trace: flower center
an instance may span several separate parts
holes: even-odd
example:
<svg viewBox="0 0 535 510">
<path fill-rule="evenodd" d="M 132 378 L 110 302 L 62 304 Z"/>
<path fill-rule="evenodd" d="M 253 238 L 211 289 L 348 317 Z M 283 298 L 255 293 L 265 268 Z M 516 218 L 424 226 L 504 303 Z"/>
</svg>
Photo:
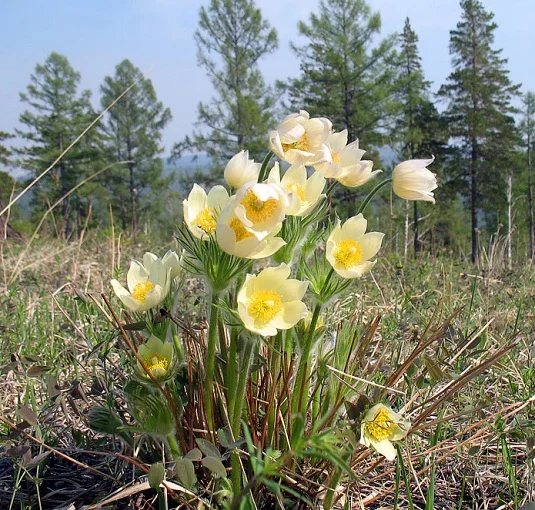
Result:
<svg viewBox="0 0 535 510">
<path fill-rule="evenodd" d="M 155 285 L 149 281 L 144 281 L 136 284 L 132 292 L 132 295 L 134 299 L 142 303 L 144 302 L 147 294 L 153 289 L 154 289 Z"/>
<path fill-rule="evenodd" d="M 156 376 L 165 375 L 170 364 L 168 359 L 159 353 L 155 352 L 143 359 L 145 365 L 152 375 Z"/>
<path fill-rule="evenodd" d="M 265 220 L 274 215 L 277 211 L 279 203 L 277 199 L 273 198 L 263 201 L 255 194 L 253 190 L 249 190 L 240 202 L 240 203 L 245 209 L 247 218 L 255 224 Z"/>
<path fill-rule="evenodd" d="M 350 240 L 343 240 L 338 244 L 333 253 L 333 256 L 336 262 L 345 269 L 348 269 L 358 264 L 362 261 L 362 250 L 361 246 L 357 241 L 349 239 Z"/>
<path fill-rule="evenodd" d="M 251 299 L 247 310 L 248 314 L 256 320 L 263 323 L 268 323 L 276 317 L 279 312 L 283 309 L 281 295 L 275 291 L 271 290 L 263 290 L 255 293 Z"/>
<path fill-rule="evenodd" d="M 292 183 L 288 185 L 287 184 L 286 188 L 289 192 L 294 194 L 297 195 L 304 203 L 306 196 L 305 198 L 305 193 L 304 189 L 301 185 L 294 183 Z"/>
<path fill-rule="evenodd" d="M 366 424 L 366 430 L 367 434 L 377 441 L 380 441 L 388 438 L 394 433 L 395 424 L 387 410 L 383 408 L 379 408 L 374 415 L 372 420 Z"/>
<path fill-rule="evenodd" d="M 306 152 L 310 152 L 310 144 L 306 132 L 298 141 L 287 144 L 283 143 L 281 144 L 284 152 L 294 149 Z"/>
<path fill-rule="evenodd" d="M 195 218 L 192 223 L 208 234 L 212 234 L 216 228 L 216 221 L 213 216 L 213 212 L 210 208 L 205 208 L 200 211 Z"/>
<path fill-rule="evenodd" d="M 333 162 L 339 164 L 341 164 L 341 156 L 339 152 L 331 150 L 332 163 Z"/>
<path fill-rule="evenodd" d="M 229 226 L 234 230 L 236 238 L 236 242 L 239 242 L 245 239 L 249 238 L 254 237 L 252 233 L 248 231 L 238 218 L 231 218 L 233 219 L 229 222 Z"/>
</svg>

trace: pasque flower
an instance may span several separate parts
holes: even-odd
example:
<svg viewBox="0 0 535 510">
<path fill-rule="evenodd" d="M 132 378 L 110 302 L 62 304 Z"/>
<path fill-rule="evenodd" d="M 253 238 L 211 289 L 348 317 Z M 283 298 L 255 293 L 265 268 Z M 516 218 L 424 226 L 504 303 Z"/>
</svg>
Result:
<svg viewBox="0 0 535 510">
<path fill-rule="evenodd" d="M 257 183 L 249 183 L 238 190 L 230 206 L 237 217 L 247 230 L 259 239 L 262 239 L 271 233 L 276 232 L 280 229 L 285 216 L 285 211 L 288 204 L 288 197 L 281 187 L 273 184 Z"/>
<path fill-rule="evenodd" d="M 170 276 L 173 270 L 172 266 L 168 263 L 150 253 L 146 253 L 143 259 L 146 265 L 133 260 L 127 273 L 127 284 L 128 290 L 124 287 L 114 278 L 110 282 L 115 293 L 120 300 L 131 310 L 135 312 L 140 312 L 145 311 L 160 304 L 165 298 L 169 291 L 171 280 Z"/>
<path fill-rule="evenodd" d="M 397 165 L 394 169 L 392 175 L 392 185 L 394 193 L 400 197 L 409 200 L 416 200 L 429 201 L 435 203 L 434 194 L 431 192 L 438 187 L 435 174 L 426 168 L 429 165 L 434 161 L 434 156 L 430 159 L 416 159 L 403 162 Z"/>
<path fill-rule="evenodd" d="M 379 403 L 372 407 L 368 411 L 361 421 L 361 432 L 360 443 L 365 446 L 374 448 L 379 453 L 391 461 L 395 459 L 396 455 L 396 450 L 392 442 L 403 439 L 407 434 L 410 427 L 410 423 L 402 418 L 399 414 L 395 412 L 388 406 Z"/>
<path fill-rule="evenodd" d="M 183 201 L 183 208 L 184 220 L 190 231 L 198 238 L 202 240 L 208 240 L 210 236 L 215 232 L 218 214 L 228 201 L 229 197 L 228 193 L 224 187 L 219 185 L 213 187 L 207 194 L 201 186 L 195 184 L 189 194 L 188 199 Z"/>
<path fill-rule="evenodd" d="M 313 210 L 322 196 L 322 193 L 325 186 L 325 179 L 318 171 L 308 178 L 305 165 L 293 165 L 288 168 L 282 178 L 280 176 L 280 168 L 277 162 L 269 174 L 268 183 L 273 183 L 279 185 L 288 193 L 289 201 L 288 205 L 285 211 L 287 215 L 298 216 L 304 216 Z"/>
<path fill-rule="evenodd" d="M 359 277 L 368 271 L 375 265 L 376 261 L 369 260 L 376 255 L 380 248 L 384 234 L 377 232 L 372 232 L 366 233 L 367 221 L 362 214 L 357 214 L 359 215 L 349 218 L 342 226 L 339 219 L 328 238 L 326 246 L 326 256 L 328 261 L 334 269 L 341 277 L 349 279 Z"/>
<path fill-rule="evenodd" d="M 326 142 L 331 154 L 330 160 L 323 162 L 314 165 L 315 170 L 322 173 L 326 178 L 334 178 L 346 187 L 356 187 L 364 184 L 382 170 L 372 171 L 373 162 L 368 160 L 361 160 L 366 151 L 360 149 L 358 140 L 347 145 L 348 135 L 347 129 L 337 133 L 331 133 Z"/>
<path fill-rule="evenodd" d="M 237 296 L 238 312 L 246 328 L 251 331 L 263 336 L 275 336 L 278 330 L 288 330 L 308 314 L 307 306 L 301 301 L 307 289 L 308 283 L 293 279 L 287 279 L 290 275 L 290 266 L 282 264 L 277 267 L 268 267 L 255 276 L 248 274 L 244 283 Z"/>
<path fill-rule="evenodd" d="M 232 188 L 237 189 L 250 182 L 257 182 L 261 166 L 260 162 L 255 164 L 254 160 L 250 160 L 248 151 L 242 150 L 230 159 L 224 171 L 224 177 L 226 181 Z"/>
<path fill-rule="evenodd" d="M 181 266 L 180 258 L 176 252 L 170 250 L 162 257 L 161 262 L 169 272 L 169 278 L 172 280 L 180 274 L 182 269 Z M 150 252 L 146 252 L 143 257 L 143 265 L 148 272 L 150 273 L 152 269 L 152 265 L 160 260 L 156 255 Z"/>
<path fill-rule="evenodd" d="M 170 342 L 164 342 L 152 334 L 147 341 L 139 347 L 138 354 L 147 369 L 156 380 L 160 381 L 168 378 L 171 372 L 173 366 L 174 348 Z M 137 361 L 137 367 L 140 374 L 144 377 L 149 378 L 148 374 L 144 369 L 139 361 Z"/>
<path fill-rule="evenodd" d="M 227 253 L 241 258 L 256 259 L 264 258 L 272 255 L 280 248 L 286 244 L 284 240 L 276 235 L 280 228 L 280 224 L 271 232 L 261 237 L 256 235 L 246 228 L 246 227 L 234 212 L 234 205 L 232 202 L 221 212 L 216 229 L 216 240 L 220 248 Z"/>
<path fill-rule="evenodd" d="M 311 165 L 317 162 L 330 159 L 330 152 L 325 142 L 332 128 L 332 123 L 326 118 L 310 118 L 307 111 L 301 110 L 300 112 L 289 115 L 277 126 L 276 130 L 271 131 L 269 135 L 270 146 L 273 152 L 280 158 L 292 164 L 298 164 Z"/>
</svg>

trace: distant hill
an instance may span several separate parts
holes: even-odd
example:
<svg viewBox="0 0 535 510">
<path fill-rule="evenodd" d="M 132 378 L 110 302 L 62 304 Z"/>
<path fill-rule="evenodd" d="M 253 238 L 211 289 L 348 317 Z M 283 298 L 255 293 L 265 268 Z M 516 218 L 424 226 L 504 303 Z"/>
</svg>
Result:
<svg viewBox="0 0 535 510">
<path fill-rule="evenodd" d="M 206 154 L 196 154 L 194 155 L 186 155 L 181 157 L 172 163 L 169 163 L 168 158 L 164 158 L 164 174 L 168 176 L 171 172 L 175 174 L 175 178 L 171 185 L 174 190 L 179 191 L 183 191 L 180 187 L 180 175 L 190 175 L 198 171 L 204 172 L 210 169 L 210 157 Z"/>
</svg>

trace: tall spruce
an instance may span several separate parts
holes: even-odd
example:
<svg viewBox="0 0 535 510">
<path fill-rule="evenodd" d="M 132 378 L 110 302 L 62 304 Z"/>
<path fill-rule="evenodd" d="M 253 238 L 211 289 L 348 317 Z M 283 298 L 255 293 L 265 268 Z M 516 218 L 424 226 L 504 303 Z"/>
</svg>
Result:
<svg viewBox="0 0 535 510">
<path fill-rule="evenodd" d="M 21 101 L 31 107 L 20 115 L 20 122 L 25 128 L 16 132 L 29 144 L 17 152 L 22 155 L 22 165 L 35 176 L 39 175 L 51 165 L 56 159 L 77 137 L 95 116 L 90 103 L 90 91 L 77 91 L 81 76 L 72 67 L 65 56 L 54 52 L 49 55 L 44 64 L 38 64 L 25 93 L 20 94 Z M 94 143 L 96 130 L 87 134 L 84 140 L 73 147 L 40 182 L 36 189 L 34 202 L 39 208 L 43 209 L 65 195 L 92 170 L 91 162 L 96 150 Z M 71 233 L 73 218 L 76 213 L 82 214 L 83 202 L 83 193 L 79 192 L 70 195 L 62 201 L 62 231 L 67 238 Z"/>
<path fill-rule="evenodd" d="M 359 138 L 365 147 L 383 144 L 387 126 L 391 128 L 395 106 L 392 96 L 394 81 L 393 52 L 394 36 L 389 36 L 374 46 L 374 40 L 381 31 L 381 20 L 379 12 L 373 12 L 365 0 L 320 0 L 318 14 L 311 13 L 308 23 L 300 21 L 298 25 L 299 34 L 308 40 L 304 46 L 291 45 L 300 61 L 301 76 L 289 82 L 289 99 L 294 109 L 304 108 L 314 115 L 327 116 L 338 130 L 347 129 L 350 142 Z"/>
<path fill-rule="evenodd" d="M 523 97 L 523 116 L 520 123 L 520 129 L 522 137 L 522 147 L 525 152 L 525 163 L 527 175 L 528 195 L 528 216 L 530 256 L 531 261 L 535 259 L 535 233 L 533 195 L 533 152 L 535 148 L 535 93 L 531 92 L 527 92 Z"/>
<path fill-rule="evenodd" d="M 173 147 L 173 156 L 179 156 L 185 150 L 207 153 L 211 158 L 214 166 L 220 165 L 241 150 L 247 148 L 251 156 L 257 159 L 265 152 L 268 129 L 274 125 L 271 110 L 275 98 L 265 83 L 258 65 L 259 60 L 271 53 L 278 47 L 277 33 L 263 17 L 253 0 L 211 0 L 209 6 L 200 8 L 199 23 L 195 36 L 198 53 L 198 62 L 207 72 L 215 92 L 215 96 L 210 103 L 199 103 L 198 110 L 197 130 Z"/>
<path fill-rule="evenodd" d="M 116 104 L 108 111 L 104 128 L 108 136 L 108 149 L 113 160 L 127 162 L 110 171 L 106 184 L 111 193 L 111 201 L 113 208 L 119 213 L 124 230 L 129 223 L 135 236 L 138 226 L 140 212 L 149 212 L 160 203 L 158 198 L 162 190 L 167 187 L 169 180 L 163 176 L 163 162 L 159 155 L 164 150 L 160 144 L 163 130 L 172 117 L 170 109 L 165 107 L 158 99 L 151 80 L 145 78 L 142 72 L 127 59 L 116 66 L 114 76 L 106 76 L 100 90 L 102 108 L 106 108 L 131 85 L 135 83 L 132 89 Z"/>
<path fill-rule="evenodd" d="M 396 86 L 398 91 L 396 95 L 399 105 L 399 116 L 396 123 L 395 137 L 401 145 L 401 155 L 403 159 L 428 158 L 433 154 L 437 159 L 436 168 L 445 152 L 445 146 L 447 142 L 447 129 L 436 108 L 430 99 L 430 82 L 425 79 L 418 48 L 418 36 L 411 26 L 409 18 L 406 18 L 403 31 L 399 41 L 399 79 Z M 413 248 L 415 258 L 420 248 L 419 233 L 419 220 L 418 201 L 412 201 L 413 215 Z M 408 243 L 408 209 L 407 207 L 405 222 L 405 257 Z"/>
<path fill-rule="evenodd" d="M 450 32 L 450 49 L 453 71 L 438 93 L 447 101 L 446 117 L 450 128 L 450 133 L 459 150 L 458 165 L 460 169 L 459 178 L 469 186 L 460 186 L 458 190 L 469 199 L 471 214 L 471 259 L 476 264 L 479 258 L 478 246 L 479 216 L 483 205 L 482 196 L 488 198 L 485 202 L 495 209 L 497 205 L 504 202 L 503 190 L 504 184 L 502 176 L 511 164 L 510 153 L 517 143 L 517 134 L 512 115 L 515 111 L 511 104 L 512 97 L 518 93 L 519 86 L 511 84 L 506 67 L 507 60 L 500 57 L 501 51 L 493 49 L 494 35 L 497 25 L 493 21 L 493 14 L 486 11 L 479 0 L 461 0 L 462 15 L 456 29 Z M 493 211 L 486 209 L 487 214 Z"/>
</svg>

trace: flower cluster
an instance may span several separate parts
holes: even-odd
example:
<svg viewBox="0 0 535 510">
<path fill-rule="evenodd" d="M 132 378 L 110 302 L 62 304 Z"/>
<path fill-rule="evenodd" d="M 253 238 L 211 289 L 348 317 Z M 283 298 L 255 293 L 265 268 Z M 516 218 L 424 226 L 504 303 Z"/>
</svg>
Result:
<svg viewBox="0 0 535 510">
<path fill-rule="evenodd" d="M 114 279 L 111 284 L 117 296 L 128 309 L 135 313 L 149 312 L 167 302 L 177 302 L 172 283 L 187 269 L 197 268 L 211 286 L 213 300 L 210 314 L 204 384 L 207 422 L 211 427 L 215 357 L 215 351 L 222 328 L 239 328 L 228 338 L 233 342 L 244 331 L 248 338 L 258 336 L 267 341 L 286 331 L 286 348 L 296 345 L 296 376 L 288 384 L 296 390 L 287 403 L 293 413 L 307 412 L 306 399 L 301 398 L 308 390 L 314 344 L 330 324 L 319 327 L 321 307 L 349 285 L 351 280 L 360 278 L 374 267 L 384 236 L 381 232 L 368 231 L 368 223 L 363 214 L 366 204 L 382 185 L 391 182 L 393 191 L 403 199 L 434 201 L 433 191 L 437 186 L 434 174 L 427 169 L 434 158 L 401 162 L 394 170 L 391 178 L 376 186 L 354 214 L 343 222 L 339 219 L 328 222 L 326 202 L 335 185 L 353 188 L 364 185 L 382 171 L 374 170 L 372 161 L 363 159 L 365 152 L 356 141 L 348 142 L 348 130 L 335 132 L 330 121 L 323 117 L 313 118 L 304 110 L 286 117 L 269 135 L 270 152 L 262 164 L 250 159 L 248 151 L 242 151 L 231 158 L 223 171 L 227 186 L 217 185 L 206 191 L 196 183 L 183 203 L 183 231 L 188 235 L 178 239 L 185 251 L 183 262 L 176 252 L 168 252 L 161 258 L 147 252 L 141 262 L 132 261 L 126 278 L 127 289 Z M 390 460 L 396 456 L 391 442 L 404 438 L 410 425 L 387 406 L 376 404 L 361 418 L 360 442 L 372 447 Z M 173 344 L 151 330 L 148 340 L 138 348 L 136 372 L 144 382 L 157 380 L 165 383 L 172 375 L 177 356 L 178 340 Z M 231 324 L 222 322 L 218 295 L 231 288 L 227 302 L 234 310 L 236 320 Z M 231 388 L 238 378 L 236 374 L 225 381 L 232 409 L 241 409 Z M 256 260 L 273 257 L 275 264 L 264 261 L 256 274 L 245 274 Z M 314 257 L 300 248 L 310 239 L 317 240 Z M 302 337 L 291 342 L 291 330 L 302 320 L 299 330 Z M 236 411 L 232 417 L 234 433 L 239 433 L 240 413 Z M 215 273 L 228 279 L 224 285 L 213 285 Z M 231 368 L 239 365 L 236 360 L 225 360 Z M 229 348 L 224 354 L 235 353 L 236 349 Z M 270 165 L 273 155 L 279 160 Z"/>
</svg>

